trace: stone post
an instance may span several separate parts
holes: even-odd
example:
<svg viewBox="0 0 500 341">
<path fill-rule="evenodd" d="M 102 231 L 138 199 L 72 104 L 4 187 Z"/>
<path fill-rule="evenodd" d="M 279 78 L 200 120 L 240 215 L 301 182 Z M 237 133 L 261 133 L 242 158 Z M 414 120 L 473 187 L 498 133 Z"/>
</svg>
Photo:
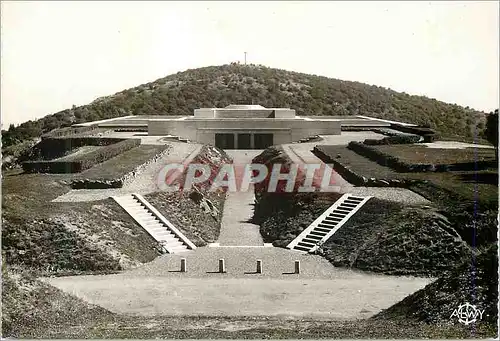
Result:
<svg viewBox="0 0 500 341">
<path fill-rule="evenodd" d="M 300 262 L 301 261 L 297 260 L 295 262 L 295 268 L 294 272 L 295 274 L 299 274 L 300 272 Z"/>
<path fill-rule="evenodd" d="M 219 259 L 219 273 L 224 273 L 226 272 L 225 263 L 224 259 Z"/>
<path fill-rule="evenodd" d="M 187 270 L 186 264 L 186 260 L 187 259 L 183 258 L 181 260 L 181 268 L 180 272 L 186 272 Z"/>
</svg>

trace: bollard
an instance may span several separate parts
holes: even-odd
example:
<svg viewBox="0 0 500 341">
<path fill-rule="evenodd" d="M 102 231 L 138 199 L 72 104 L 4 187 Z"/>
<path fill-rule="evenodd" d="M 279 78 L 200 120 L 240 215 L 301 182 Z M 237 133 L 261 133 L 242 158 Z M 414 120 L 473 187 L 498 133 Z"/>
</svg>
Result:
<svg viewBox="0 0 500 341">
<path fill-rule="evenodd" d="M 219 259 L 219 273 L 225 273 L 226 271 L 225 267 L 225 263 L 224 259 Z"/>
<path fill-rule="evenodd" d="M 261 274 L 262 272 L 262 260 L 257 260 L 257 264 L 256 273 Z"/>
<path fill-rule="evenodd" d="M 183 258 L 181 260 L 181 268 L 180 272 L 184 272 L 188 271 L 186 269 L 186 260 L 187 259 Z"/>
<path fill-rule="evenodd" d="M 300 272 L 300 262 L 301 261 L 297 260 L 295 262 L 295 269 L 294 273 L 297 274 L 301 273 Z"/>
</svg>

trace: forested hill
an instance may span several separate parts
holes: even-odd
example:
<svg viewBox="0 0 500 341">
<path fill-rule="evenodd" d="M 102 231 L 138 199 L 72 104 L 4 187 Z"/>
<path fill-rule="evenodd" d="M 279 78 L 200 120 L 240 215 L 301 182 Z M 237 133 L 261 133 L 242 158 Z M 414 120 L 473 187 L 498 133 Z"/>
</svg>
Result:
<svg viewBox="0 0 500 341">
<path fill-rule="evenodd" d="M 421 96 L 413 96 L 377 86 L 270 68 L 264 66 L 231 64 L 232 65 L 214 66 L 184 71 L 108 96 L 100 98 L 89 104 L 65 110 L 38 120 L 26 122 L 16 127 L 11 126 L 8 131 L 2 131 L 2 141 L 4 147 L 38 136 L 53 129 L 77 123 L 133 114 L 192 115 L 194 109 L 201 107 L 223 107 L 230 104 L 258 104 L 268 107 L 289 107 L 295 109 L 299 115 L 354 115 L 358 114 L 419 124 L 427 124 L 438 131 L 441 135 L 451 137 L 470 138 L 484 129 L 485 113 Z"/>
</svg>

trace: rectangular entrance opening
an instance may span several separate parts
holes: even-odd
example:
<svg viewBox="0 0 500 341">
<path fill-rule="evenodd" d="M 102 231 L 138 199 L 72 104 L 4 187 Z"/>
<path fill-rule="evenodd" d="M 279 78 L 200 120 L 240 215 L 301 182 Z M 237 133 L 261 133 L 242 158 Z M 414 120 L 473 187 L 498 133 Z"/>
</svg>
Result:
<svg viewBox="0 0 500 341">
<path fill-rule="evenodd" d="M 259 133 L 261 134 L 254 134 L 254 141 L 255 149 L 264 149 L 268 147 L 273 145 L 273 134 L 268 134 L 270 133 L 265 134 Z"/>
<path fill-rule="evenodd" d="M 215 136 L 215 146 L 221 149 L 234 149 L 235 147 L 234 134 L 230 134 L 216 133 Z"/>
<path fill-rule="evenodd" d="M 238 149 L 252 149 L 251 144 L 251 134 L 247 133 L 239 133 L 238 136 L 237 140 L 238 142 Z"/>
</svg>

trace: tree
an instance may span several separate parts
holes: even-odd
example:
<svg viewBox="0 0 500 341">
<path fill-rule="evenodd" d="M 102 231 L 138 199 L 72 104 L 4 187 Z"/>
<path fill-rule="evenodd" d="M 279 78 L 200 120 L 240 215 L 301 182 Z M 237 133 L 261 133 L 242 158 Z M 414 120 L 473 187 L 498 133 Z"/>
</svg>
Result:
<svg viewBox="0 0 500 341">
<path fill-rule="evenodd" d="M 487 117 L 485 134 L 486 138 L 495 148 L 495 154 L 497 162 L 498 160 L 498 109 L 496 109 L 493 113 L 489 113 Z"/>
</svg>

